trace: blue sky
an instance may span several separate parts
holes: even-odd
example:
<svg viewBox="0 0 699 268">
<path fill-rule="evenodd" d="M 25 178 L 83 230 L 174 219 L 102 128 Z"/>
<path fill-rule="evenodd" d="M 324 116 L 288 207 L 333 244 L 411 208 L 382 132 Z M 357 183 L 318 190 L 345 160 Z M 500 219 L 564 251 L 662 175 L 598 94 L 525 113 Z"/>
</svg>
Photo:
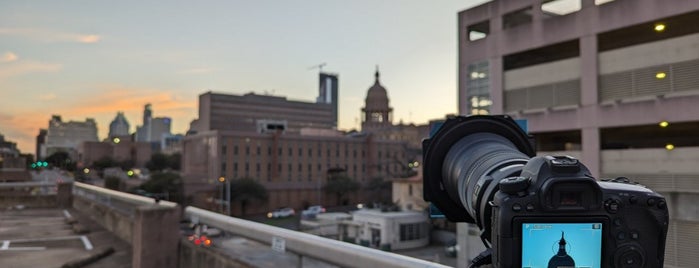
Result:
<svg viewBox="0 0 699 268">
<path fill-rule="evenodd" d="M 290 99 L 313 101 L 317 93 L 317 70 L 308 70 L 312 66 L 326 62 L 325 71 L 338 73 L 340 78 L 340 109 L 339 128 L 345 129 L 357 128 L 366 92 L 373 83 L 375 64 L 380 66 L 382 84 L 387 88 L 395 121 L 423 123 L 457 111 L 457 12 L 486 1 L 480 0 L 451 0 L 429 1 L 392 0 L 372 1 L 364 0 L 342 1 L 329 0 L 289 1 L 4 1 L 0 2 L 0 133 L 17 142 L 22 152 L 33 152 L 39 128 L 47 128 L 52 113 L 62 115 L 65 120 L 83 121 L 87 116 L 97 119 L 100 139 L 107 135 L 107 127 L 118 111 L 124 111 L 133 131 L 139 125 L 143 106 L 152 103 L 155 116 L 173 117 L 173 132 L 184 133 L 192 119 L 197 117 L 197 96 L 207 91 L 241 94 L 252 92 L 285 96 Z"/>
</svg>

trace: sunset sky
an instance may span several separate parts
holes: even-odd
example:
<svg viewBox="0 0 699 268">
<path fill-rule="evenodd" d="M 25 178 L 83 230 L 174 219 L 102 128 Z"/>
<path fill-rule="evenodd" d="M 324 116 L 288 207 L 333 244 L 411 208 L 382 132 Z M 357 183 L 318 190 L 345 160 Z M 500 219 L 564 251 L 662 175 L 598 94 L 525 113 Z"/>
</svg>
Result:
<svg viewBox="0 0 699 268">
<path fill-rule="evenodd" d="M 423 123 L 457 111 L 457 12 L 487 1 L 481 0 L 441 0 L 437 1 L 387 0 L 331 0 L 274 1 L 0 1 L 0 134 L 17 143 L 22 153 L 34 153 L 36 136 L 41 128 L 47 128 L 52 114 L 61 115 L 65 121 L 83 121 L 88 117 L 97 119 L 99 138 L 106 138 L 109 124 L 119 111 L 124 111 L 133 131 L 141 122 L 143 105 L 152 103 L 155 116 L 173 117 L 173 133 L 184 133 L 197 115 L 197 95 L 209 91 L 236 94 L 252 92 L 279 95 L 295 100 L 314 101 L 318 93 L 317 70 L 309 67 L 327 62 L 323 70 L 339 74 L 340 108 L 340 129 L 358 128 L 360 112 L 368 88 L 373 84 L 375 65 L 380 67 L 382 84 L 387 88 L 395 121 Z"/>
</svg>

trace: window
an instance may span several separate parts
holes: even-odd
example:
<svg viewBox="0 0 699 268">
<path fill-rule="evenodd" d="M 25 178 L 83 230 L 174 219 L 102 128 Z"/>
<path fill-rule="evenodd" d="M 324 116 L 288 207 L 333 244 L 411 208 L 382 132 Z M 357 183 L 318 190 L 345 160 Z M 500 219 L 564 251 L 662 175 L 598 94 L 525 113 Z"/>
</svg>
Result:
<svg viewBox="0 0 699 268">
<path fill-rule="evenodd" d="M 222 155 L 226 155 L 227 151 L 227 146 L 224 144 L 221 149 L 221 153 Z"/>
<path fill-rule="evenodd" d="M 226 164 L 227 163 L 223 162 L 221 164 L 221 174 L 224 175 L 226 174 Z"/>
<path fill-rule="evenodd" d="M 418 240 L 422 238 L 426 235 L 426 233 L 424 229 L 424 224 L 420 223 L 414 223 L 412 224 L 401 224 L 399 228 L 400 228 L 400 241 L 405 241 Z"/>
<path fill-rule="evenodd" d="M 489 66 L 488 61 L 483 61 L 469 64 L 468 68 L 467 87 L 467 98 L 469 101 L 467 102 L 469 114 L 472 115 L 485 115 L 489 114 L 492 101 L 490 100 L 489 87 Z"/>
<path fill-rule="evenodd" d="M 246 156 L 249 156 L 250 154 L 250 147 L 248 146 L 246 146 L 245 150 Z"/>
<path fill-rule="evenodd" d="M 258 145 L 256 149 L 256 152 L 258 156 L 261 155 L 261 149 L 259 145 Z"/>
<path fill-rule="evenodd" d="M 302 155 L 302 149 L 300 146 L 298 149 L 298 156 L 301 157 Z"/>
<path fill-rule="evenodd" d="M 481 22 L 471 25 L 467 27 L 468 40 L 470 41 L 474 41 L 479 40 L 485 38 L 489 35 L 490 31 L 490 24 L 488 20 Z"/>
<path fill-rule="evenodd" d="M 234 147 L 234 153 L 233 151 L 234 155 L 238 155 L 238 147 L 236 144 Z"/>
</svg>

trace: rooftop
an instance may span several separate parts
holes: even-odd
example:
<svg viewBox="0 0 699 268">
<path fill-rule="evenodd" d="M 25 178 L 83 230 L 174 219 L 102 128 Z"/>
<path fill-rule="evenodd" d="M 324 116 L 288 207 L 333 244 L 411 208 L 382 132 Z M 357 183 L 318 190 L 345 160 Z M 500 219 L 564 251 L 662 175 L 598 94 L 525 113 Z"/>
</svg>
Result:
<svg viewBox="0 0 699 268">
<path fill-rule="evenodd" d="M 17 209 L 17 207 L 11 207 L 0 211 L 0 238 L 0 261 L 3 267 L 60 267 L 66 263 L 96 259 L 92 264 L 83 267 L 130 267 L 132 262 L 131 247 L 127 242 L 120 239 L 91 220 L 73 209 Z M 110 254 L 105 254 L 110 247 L 115 251 Z M 107 255 L 99 259 L 97 256 L 102 254 Z"/>
</svg>

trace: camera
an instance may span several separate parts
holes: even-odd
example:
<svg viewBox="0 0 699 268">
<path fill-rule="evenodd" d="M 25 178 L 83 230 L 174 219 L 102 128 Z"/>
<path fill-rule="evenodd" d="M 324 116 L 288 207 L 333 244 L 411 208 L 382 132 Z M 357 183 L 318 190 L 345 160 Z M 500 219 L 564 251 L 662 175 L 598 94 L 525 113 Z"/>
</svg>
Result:
<svg viewBox="0 0 699 268">
<path fill-rule="evenodd" d="M 450 116 L 430 138 L 423 141 L 423 197 L 430 202 L 450 221 L 475 223 L 481 231 L 481 238 L 488 250 L 472 260 L 472 267 L 492 262 L 493 267 L 620 267 L 626 268 L 663 267 L 665 243 L 669 220 L 667 204 L 663 196 L 623 177 L 597 180 L 581 162 L 571 156 L 536 156 L 532 138 L 524 132 L 510 116 Z"/>
</svg>

